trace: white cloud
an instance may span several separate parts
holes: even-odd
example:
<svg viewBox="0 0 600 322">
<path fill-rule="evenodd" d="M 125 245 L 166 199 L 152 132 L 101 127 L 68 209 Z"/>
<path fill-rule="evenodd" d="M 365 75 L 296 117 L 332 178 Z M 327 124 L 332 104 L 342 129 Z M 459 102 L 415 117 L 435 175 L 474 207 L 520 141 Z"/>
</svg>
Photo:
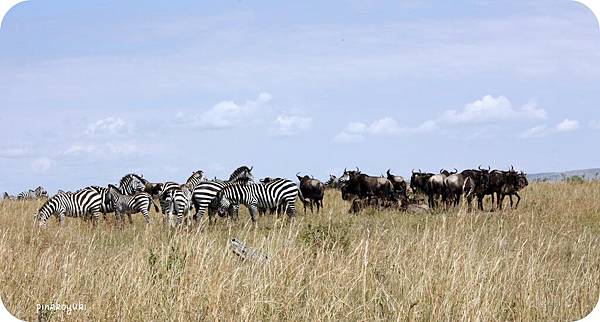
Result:
<svg viewBox="0 0 600 322">
<path fill-rule="evenodd" d="M 576 120 L 571 120 L 567 118 L 568 119 L 564 119 L 561 123 L 557 124 L 556 129 L 559 132 L 565 132 L 577 130 L 579 127 L 579 122 Z"/>
<path fill-rule="evenodd" d="M 532 101 L 519 108 L 514 108 L 509 100 L 505 96 L 494 97 L 490 95 L 486 95 L 482 99 L 469 103 L 461 110 L 447 110 L 435 121 L 439 123 L 479 123 L 492 122 L 523 119 L 530 120 L 546 119 L 547 115 L 545 110 L 537 107 L 536 103 Z"/>
<path fill-rule="evenodd" d="M 46 157 L 42 157 L 42 158 L 35 159 L 31 164 L 31 168 L 32 167 L 34 171 L 39 172 L 41 173 L 46 172 L 54 165 L 54 161 Z"/>
<path fill-rule="evenodd" d="M 533 127 L 521 133 L 519 136 L 525 138 L 535 138 L 542 137 L 548 134 L 549 132 L 547 125 L 540 125 Z"/>
<path fill-rule="evenodd" d="M 406 134 L 426 133 L 437 129 L 437 125 L 432 121 L 426 121 L 416 127 L 402 127 L 394 118 L 388 117 L 384 117 L 374 121 L 370 124 L 367 124 L 359 122 L 352 122 L 347 125 L 343 131 L 337 134 L 334 138 L 334 142 L 343 143 L 355 143 L 364 141 L 366 135 L 380 136 L 394 136 Z"/>
<path fill-rule="evenodd" d="M 545 124 L 539 125 L 522 132 L 519 136 L 525 138 L 537 138 L 544 137 L 551 134 L 556 133 L 561 133 L 565 132 L 574 131 L 579 128 L 579 122 L 576 120 L 571 120 L 567 118 L 553 127 L 550 127 Z"/>
<path fill-rule="evenodd" d="M 128 134 L 133 131 L 133 125 L 120 118 L 109 117 L 104 119 L 99 120 L 91 124 L 89 124 L 85 132 L 88 135 L 119 135 Z"/>
<path fill-rule="evenodd" d="M 263 92 L 254 100 L 248 100 L 243 104 L 239 104 L 232 101 L 223 101 L 218 103 L 208 110 L 202 113 L 192 116 L 188 116 L 182 112 L 176 113 L 176 119 L 177 123 L 186 125 L 187 124 L 195 127 L 209 129 L 217 129 L 228 128 L 242 124 L 255 121 L 263 111 L 262 111 L 272 99 L 271 95 Z"/>
<path fill-rule="evenodd" d="M 274 130 L 275 134 L 281 136 L 291 136 L 296 135 L 309 129 L 312 123 L 312 118 L 298 115 L 292 115 L 282 114 L 277 117 L 274 122 L 275 127 Z"/>
<path fill-rule="evenodd" d="M 343 131 L 336 135 L 333 140 L 337 143 L 349 144 L 350 143 L 356 143 L 363 142 L 365 138 L 364 139 L 364 135 L 360 134 L 354 134 Z"/>
<path fill-rule="evenodd" d="M 80 143 L 74 144 L 67 148 L 63 153 L 63 155 L 70 156 L 77 156 L 89 154 L 92 154 L 104 156 L 122 156 L 135 154 L 141 152 L 141 150 L 137 145 L 133 143 L 119 142 L 109 142 L 105 143 L 99 144 L 94 144 Z"/>
</svg>

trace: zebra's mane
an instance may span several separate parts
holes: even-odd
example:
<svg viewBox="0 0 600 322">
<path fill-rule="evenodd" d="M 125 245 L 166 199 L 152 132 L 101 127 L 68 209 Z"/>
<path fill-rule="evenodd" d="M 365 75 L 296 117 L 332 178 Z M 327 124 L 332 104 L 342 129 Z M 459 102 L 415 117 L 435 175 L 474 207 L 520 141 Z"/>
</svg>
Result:
<svg viewBox="0 0 600 322">
<path fill-rule="evenodd" d="M 142 184 L 146 184 L 147 182 L 145 179 L 138 175 L 133 173 L 129 174 L 128 174 L 121 178 L 120 182 L 119 180 L 119 185 L 122 186 L 126 185 L 134 178 L 139 180 Z"/>
<path fill-rule="evenodd" d="M 246 166 L 242 166 L 234 170 L 229 179 L 230 182 L 235 181 L 245 181 L 245 182 L 249 181 L 253 179 L 251 172 L 252 169 Z"/>
<path fill-rule="evenodd" d="M 193 172 L 191 176 L 187 179 L 186 183 L 188 183 L 193 179 L 198 177 L 202 177 L 203 176 L 203 172 L 202 170 L 198 170 L 194 172 Z"/>
</svg>

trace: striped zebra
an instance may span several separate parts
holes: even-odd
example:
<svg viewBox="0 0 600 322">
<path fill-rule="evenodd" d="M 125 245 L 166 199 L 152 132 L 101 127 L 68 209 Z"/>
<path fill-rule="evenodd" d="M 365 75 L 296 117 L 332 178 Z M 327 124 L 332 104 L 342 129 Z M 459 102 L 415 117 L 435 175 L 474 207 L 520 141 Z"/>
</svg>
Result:
<svg viewBox="0 0 600 322">
<path fill-rule="evenodd" d="M 151 205 L 153 205 L 156 211 L 159 211 L 158 207 L 154 203 L 150 194 L 143 192 L 139 192 L 133 195 L 124 195 L 120 189 L 113 185 L 109 185 L 108 190 L 108 200 L 115 209 L 115 213 L 119 221 L 123 222 L 123 215 L 127 213 L 131 225 L 133 222 L 130 214 L 142 213 L 147 224 L 151 223 L 149 214 Z"/>
<path fill-rule="evenodd" d="M 119 189 L 123 194 L 128 195 L 133 195 L 138 192 L 141 192 L 145 191 L 148 181 L 143 178 L 144 177 L 139 175 L 131 173 L 133 174 L 128 174 L 121 178 L 119 182 Z"/>
<path fill-rule="evenodd" d="M 250 213 L 252 221 L 256 223 L 256 215 L 259 208 L 266 209 L 275 209 L 282 205 L 290 218 L 294 218 L 296 214 L 295 201 L 300 191 L 295 182 L 287 179 L 277 179 L 265 184 L 235 184 L 227 186 L 220 191 L 217 197 L 219 204 L 219 213 L 223 213 L 230 209 L 232 204 L 244 204 L 248 209 Z"/>
<path fill-rule="evenodd" d="M 72 217 L 93 218 L 93 223 L 96 224 L 102 207 L 101 202 L 102 204 L 101 196 L 94 191 L 85 189 L 74 192 L 76 193 L 67 192 L 55 195 L 48 199 L 36 214 L 36 218 L 40 227 L 46 227 L 48 218 L 53 215 L 57 216 L 61 225 L 64 223 L 64 217 Z"/>
<path fill-rule="evenodd" d="M 218 209 L 218 204 L 215 200 L 215 198 L 222 189 L 230 185 L 237 184 L 244 184 L 253 182 L 252 169 L 245 166 L 241 166 L 232 173 L 227 181 L 216 180 L 204 181 L 199 184 L 193 189 L 192 198 L 192 203 L 196 211 L 193 217 L 195 221 L 200 221 L 206 210 L 208 209 L 209 220 L 212 220 L 214 212 Z M 238 205 L 232 205 L 231 213 L 237 213 Z"/>
<path fill-rule="evenodd" d="M 199 170 L 192 173 L 192 174 L 183 185 L 179 185 L 173 182 L 169 182 L 165 183 L 163 190 L 160 196 L 160 201 L 165 223 L 166 225 L 171 218 L 174 219 L 176 226 L 180 224 L 183 218 L 186 218 L 192 206 L 192 190 L 204 181 L 204 175 L 202 170 Z"/>
<path fill-rule="evenodd" d="M 17 197 L 18 200 L 32 200 L 40 198 L 47 197 L 48 196 L 47 192 L 43 187 L 39 186 L 34 190 L 29 190 L 18 194 Z"/>
</svg>

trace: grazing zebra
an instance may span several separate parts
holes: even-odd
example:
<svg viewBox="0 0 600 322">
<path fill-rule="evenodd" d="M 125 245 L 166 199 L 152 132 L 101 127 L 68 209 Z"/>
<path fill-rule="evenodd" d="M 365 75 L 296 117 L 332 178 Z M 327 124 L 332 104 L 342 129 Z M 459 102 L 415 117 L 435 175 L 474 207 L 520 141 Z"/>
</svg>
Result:
<svg viewBox="0 0 600 322">
<path fill-rule="evenodd" d="M 142 176 L 135 174 L 126 174 L 119 182 L 119 191 L 126 195 L 134 195 L 135 193 L 145 191 L 147 182 Z"/>
<path fill-rule="evenodd" d="M 109 185 L 108 190 L 108 200 L 114 208 L 117 217 L 122 223 L 124 214 L 127 214 L 131 225 L 133 222 L 130 214 L 142 213 L 147 224 L 150 223 L 149 213 L 151 204 L 154 205 L 155 210 L 159 211 L 158 207 L 154 203 L 150 194 L 143 192 L 139 192 L 133 195 L 124 195 L 120 189 L 113 185 Z"/>
<path fill-rule="evenodd" d="M 225 187 L 234 184 L 244 184 L 253 182 L 252 169 L 245 166 L 241 166 L 232 173 L 228 181 L 215 180 L 209 181 L 204 181 L 200 183 L 193 189 L 192 198 L 192 202 L 196 211 L 193 217 L 198 222 L 202 217 L 205 211 L 208 209 L 209 220 L 212 219 L 214 211 L 219 207 L 215 200 L 216 195 Z M 232 213 L 237 213 L 238 205 L 232 205 Z"/>
<path fill-rule="evenodd" d="M 67 192 L 55 195 L 47 200 L 45 204 L 37 211 L 36 216 L 37 220 L 40 227 L 45 227 L 50 216 L 54 215 L 57 216 L 61 225 L 64 223 L 64 217 L 93 217 L 93 223 L 96 224 L 102 207 L 102 200 L 99 194 L 92 190 L 84 190 L 86 189 L 75 192 L 76 193 Z"/>
<path fill-rule="evenodd" d="M 217 197 L 219 201 L 219 213 L 223 213 L 229 209 L 232 204 L 244 204 L 249 210 L 253 222 L 256 222 L 256 215 L 258 208 L 271 209 L 281 206 L 285 207 L 285 210 L 290 218 L 294 218 L 296 213 L 295 202 L 300 190 L 296 184 L 292 181 L 287 179 L 277 179 L 265 184 L 235 184 L 227 186 L 220 191 Z"/>
<path fill-rule="evenodd" d="M 18 200 L 31 200 L 40 198 L 44 197 L 48 197 L 47 192 L 43 187 L 39 186 L 34 190 L 31 190 L 24 192 L 19 193 L 17 197 Z"/>
</svg>

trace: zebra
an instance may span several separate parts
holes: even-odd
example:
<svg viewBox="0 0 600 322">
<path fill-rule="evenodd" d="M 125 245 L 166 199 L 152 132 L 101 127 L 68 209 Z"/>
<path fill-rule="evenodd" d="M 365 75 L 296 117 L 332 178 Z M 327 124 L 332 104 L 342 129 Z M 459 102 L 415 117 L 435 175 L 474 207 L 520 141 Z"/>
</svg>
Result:
<svg viewBox="0 0 600 322">
<path fill-rule="evenodd" d="M 126 195 L 134 195 L 135 193 L 145 191 L 148 181 L 143 178 L 144 177 L 139 175 L 131 173 L 133 174 L 128 174 L 121 178 L 119 182 L 119 187 L 121 192 Z"/>
<path fill-rule="evenodd" d="M 48 196 L 47 192 L 43 187 L 39 186 L 34 190 L 30 190 L 23 192 L 19 193 L 17 197 L 18 200 L 31 200 L 45 197 L 49 197 Z"/>
<path fill-rule="evenodd" d="M 108 185 L 108 200 L 114 208 L 117 217 L 122 223 L 124 214 L 127 214 L 131 225 L 133 222 L 130 214 L 142 213 L 147 224 L 150 223 L 149 213 L 151 204 L 153 205 L 156 211 L 159 211 L 150 194 L 143 192 L 139 192 L 133 195 L 124 195 L 120 189 L 113 185 Z"/>
<path fill-rule="evenodd" d="M 214 211 L 217 209 L 218 205 L 215 201 L 215 197 L 223 188 L 236 183 L 241 184 L 255 182 L 251 172 L 253 167 L 241 166 L 232 173 L 227 181 L 215 180 L 201 182 L 193 189 L 192 200 L 193 205 L 196 211 L 193 217 L 194 221 L 200 221 L 205 211 L 208 209 L 209 220 L 212 220 Z M 232 205 L 232 209 L 231 213 L 237 213 L 238 205 Z"/>
<path fill-rule="evenodd" d="M 192 190 L 204 181 L 204 174 L 202 170 L 199 170 L 192 173 L 184 185 L 179 185 L 173 182 L 167 182 L 160 196 L 160 200 L 162 211 L 165 216 L 164 220 L 166 225 L 170 218 L 174 217 L 177 225 L 181 223 L 182 218 L 187 218 L 187 215 L 192 207 Z"/>
<path fill-rule="evenodd" d="M 67 192 L 55 195 L 48 199 L 35 215 L 40 227 L 46 227 L 48 218 L 53 215 L 57 216 L 61 226 L 64 222 L 64 217 L 80 217 L 84 218 L 89 217 L 93 217 L 93 223 L 96 224 L 101 212 L 102 202 L 101 196 L 96 192 L 92 190 L 84 190 L 86 189 L 75 192 L 76 193 Z"/>
<path fill-rule="evenodd" d="M 219 192 L 217 197 L 219 204 L 218 213 L 223 213 L 229 209 L 232 204 L 244 204 L 248 209 L 250 213 L 252 221 L 256 223 L 256 215 L 258 208 L 269 209 L 273 209 L 279 206 L 285 207 L 285 211 L 292 220 L 296 216 L 295 202 L 297 195 L 302 193 L 294 181 L 286 179 L 277 179 L 265 184 L 236 184 L 230 185 L 224 188 Z"/>
</svg>

